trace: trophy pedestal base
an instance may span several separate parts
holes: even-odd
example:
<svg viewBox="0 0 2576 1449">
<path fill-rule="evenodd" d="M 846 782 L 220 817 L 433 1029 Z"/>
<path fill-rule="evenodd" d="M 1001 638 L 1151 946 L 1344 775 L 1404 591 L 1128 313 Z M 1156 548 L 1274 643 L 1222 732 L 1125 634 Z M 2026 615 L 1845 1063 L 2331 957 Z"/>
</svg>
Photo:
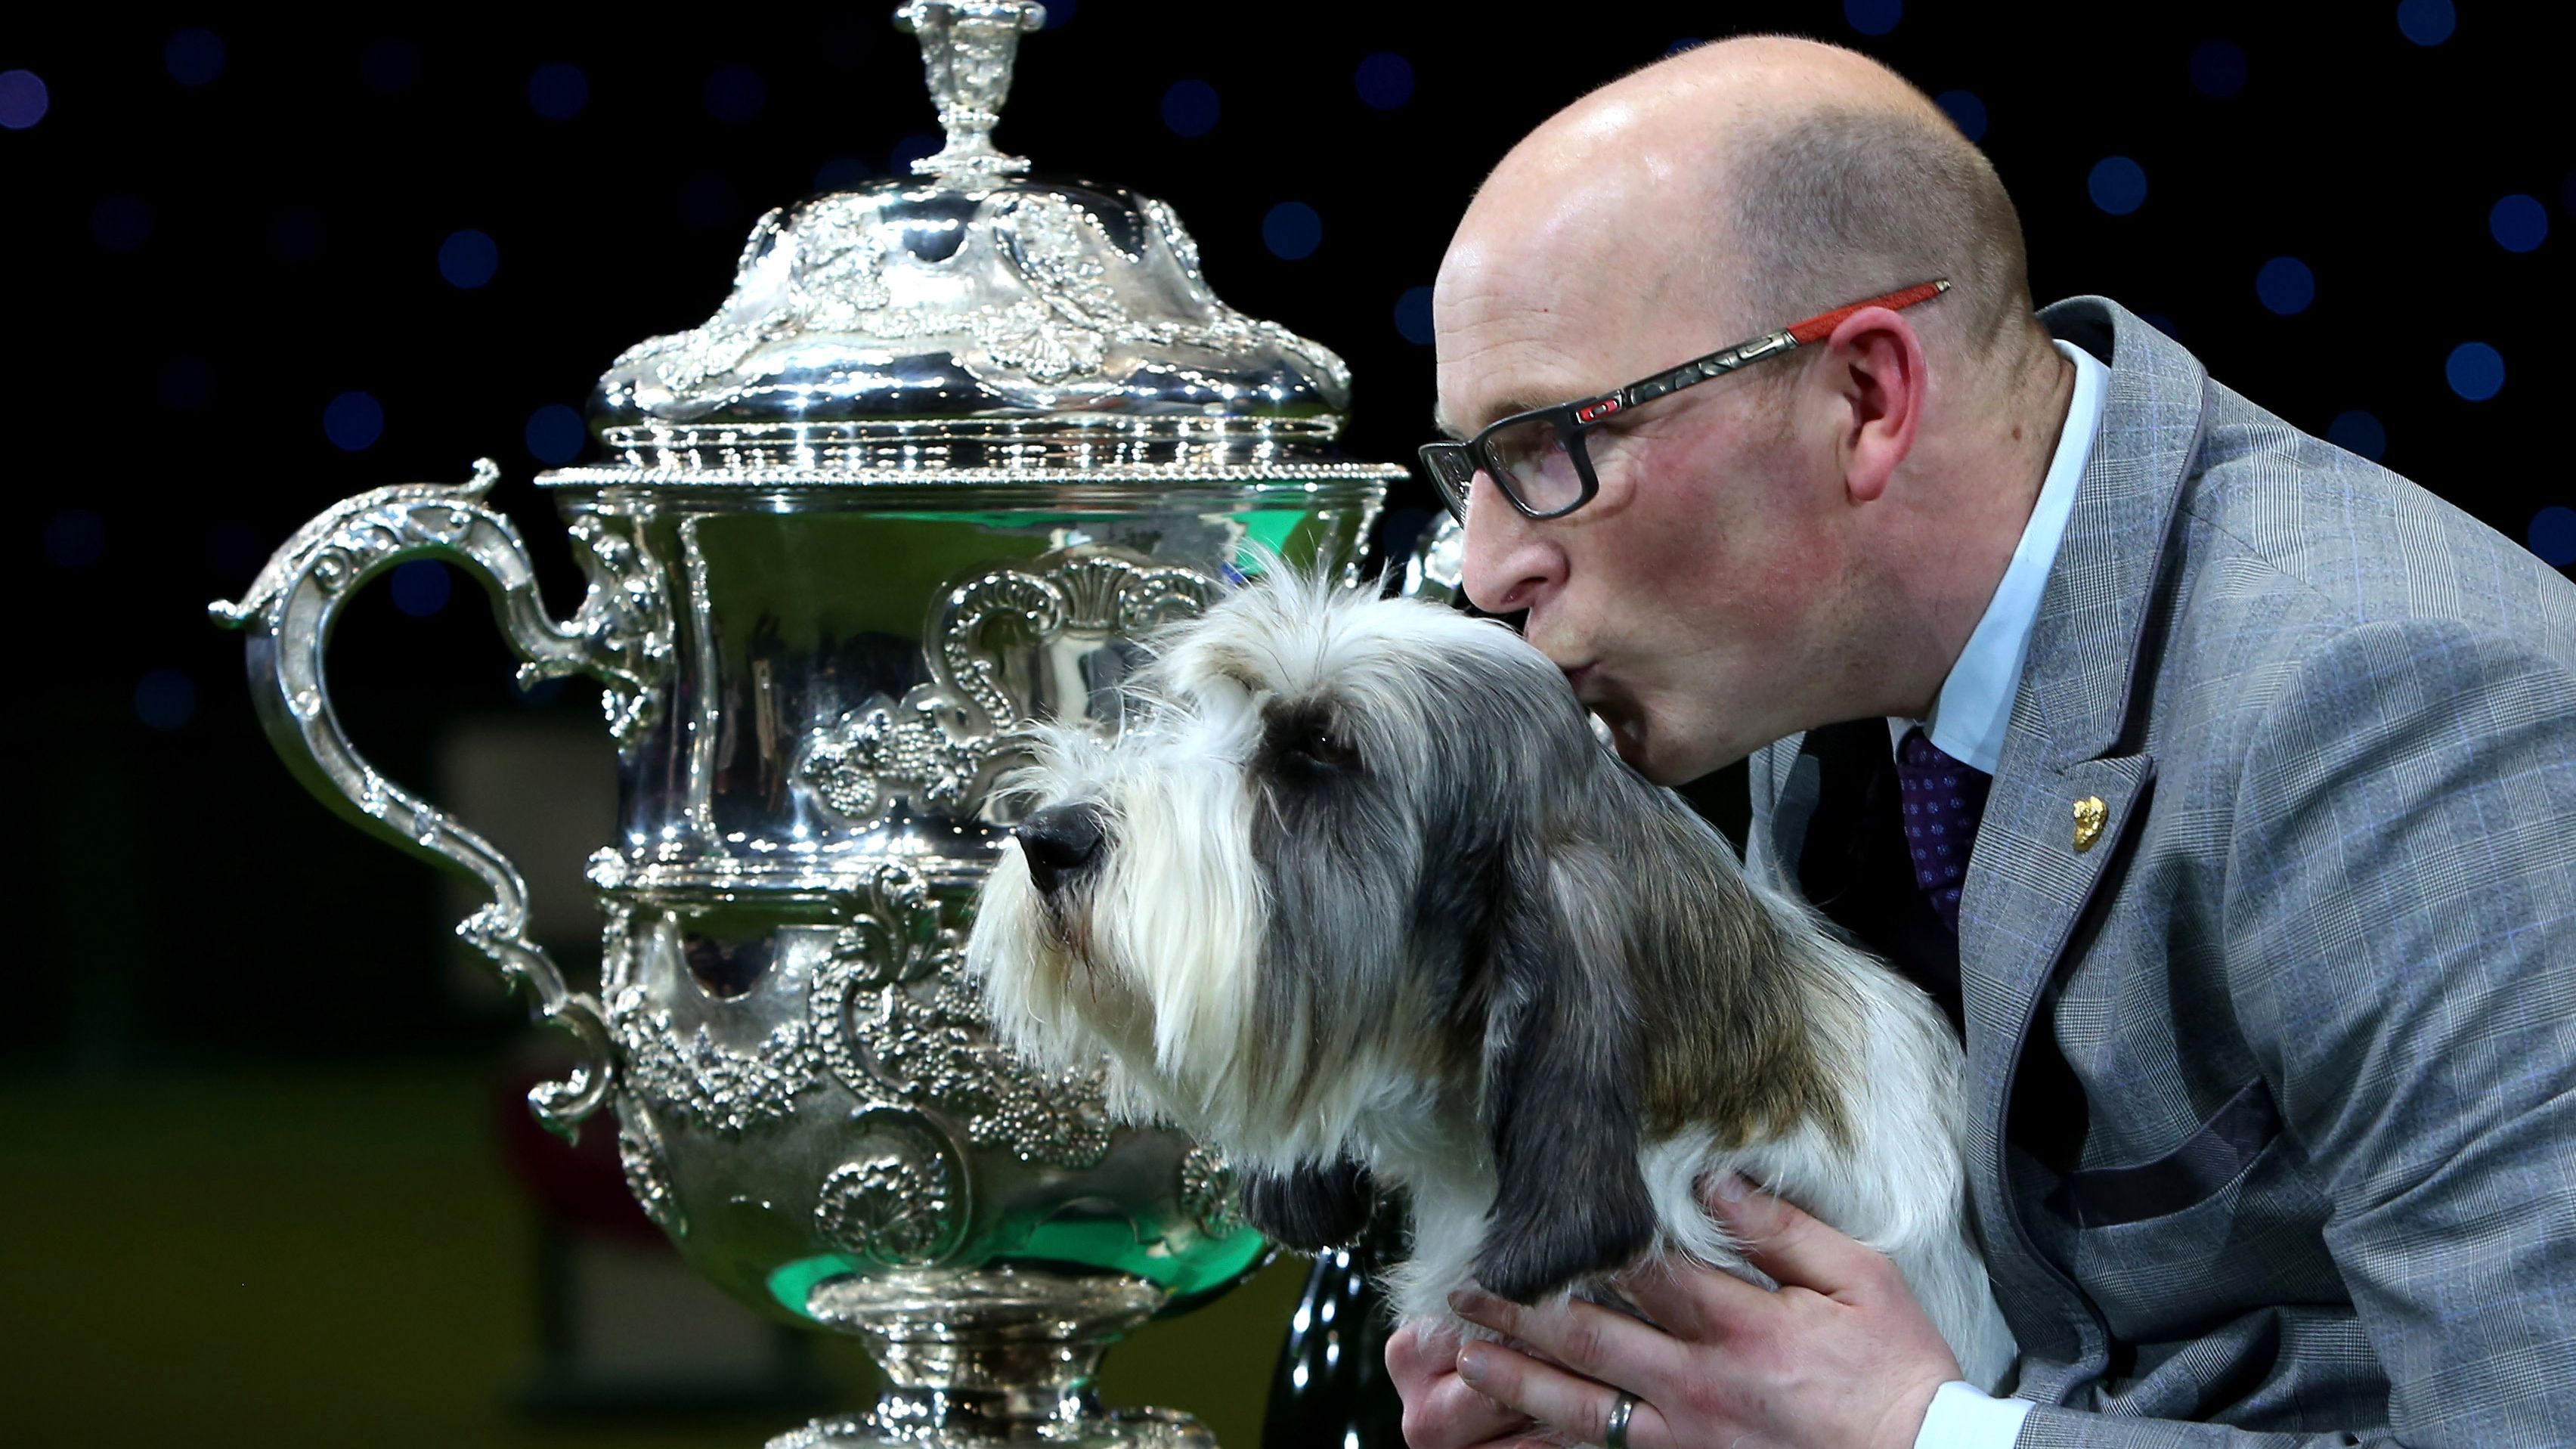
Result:
<svg viewBox="0 0 2576 1449">
<path fill-rule="evenodd" d="M 1215 1437 L 1191 1416 L 1163 1408 L 1103 1409 L 1092 1389 L 1101 1355 L 1118 1338 L 1146 1320 L 1169 1299 L 1166 1289 L 1125 1274 L 1067 1274 L 1026 1265 L 990 1264 L 967 1271 L 836 1276 L 816 1283 L 805 1296 L 808 1319 L 861 1337 L 890 1382 L 872 1412 L 818 1420 L 770 1441 L 766 1449 L 1017 1449 L 1216 1449 Z"/>
<path fill-rule="evenodd" d="M 764 1449 L 997 1449 L 1008 1444 L 1044 1445 L 1048 1449 L 1217 1449 L 1215 1437 L 1193 1417 L 1166 1408 L 1121 1409 L 1090 1415 L 1075 1423 L 1053 1422 L 1041 1432 L 1000 1436 L 969 1430 L 882 1427 L 872 1413 L 813 1420 L 804 1427 L 771 1439 Z"/>
</svg>

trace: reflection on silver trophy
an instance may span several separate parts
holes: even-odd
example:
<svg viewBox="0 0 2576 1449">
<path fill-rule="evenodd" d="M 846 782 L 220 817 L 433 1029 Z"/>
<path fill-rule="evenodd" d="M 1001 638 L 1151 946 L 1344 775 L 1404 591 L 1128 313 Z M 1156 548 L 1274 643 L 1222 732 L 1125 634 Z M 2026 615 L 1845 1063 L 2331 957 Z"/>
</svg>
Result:
<svg viewBox="0 0 2576 1449">
<path fill-rule="evenodd" d="M 1096 1066 L 1037 1073 L 994 1044 L 959 961 L 970 909 L 1012 823 L 993 785 L 1020 758 L 1014 730 L 1033 718 L 1112 733 L 1139 635 L 1202 609 L 1255 551 L 1349 575 L 1395 468 L 1351 461 L 1335 449 L 1349 376 L 1330 351 L 1218 302 L 1172 209 L 1119 189 L 1033 179 L 989 140 L 1034 3 L 918 0 L 896 16 L 920 38 L 948 144 L 903 177 L 773 211 L 751 233 L 729 299 L 703 327 L 643 343 L 615 361 L 590 403 L 603 462 L 544 473 L 590 581 L 579 610 L 560 622 L 541 603 L 522 537 L 484 498 L 498 471 L 480 462 L 467 483 L 386 487 L 336 504 L 297 532 L 220 621 L 247 631 L 253 692 L 272 738 L 299 779 L 364 831 L 480 879 L 494 899 L 457 927 L 575 1041 L 578 1068 L 531 1094 L 536 1114 L 565 1135 L 608 1104 L 634 1195 L 697 1269 L 763 1312 L 863 1336 L 893 1385 L 872 1414 L 814 1422 L 777 1445 L 919 1442 L 1206 1443 L 1196 1422 L 1166 1410 L 1102 1411 L 1087 1386 L 1103 1349 L 1152 1314 L 1236 1282 L 1267 1250 L 1237 1213 L 1229 1170 L 1178 1133 L 1113 1124 Z M 598 679 L 622 778 L 618 836 L 589 865 L 608 926 L 600 992 L 575 991 L 527 936 L 520 874 L 480 838 L 375 772 L 343 736 L 326 689 L 323 651 L 340 608 L 367 581 L 411 558 L 441 558 L 484 580 L 527 681 L 580 674 Z"/>
</svg>

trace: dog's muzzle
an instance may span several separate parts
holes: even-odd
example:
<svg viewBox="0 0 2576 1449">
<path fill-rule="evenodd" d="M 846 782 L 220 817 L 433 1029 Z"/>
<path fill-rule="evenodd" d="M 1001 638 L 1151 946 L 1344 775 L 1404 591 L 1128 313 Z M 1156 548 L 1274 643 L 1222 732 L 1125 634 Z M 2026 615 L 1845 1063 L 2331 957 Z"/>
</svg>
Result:
<svg viewBox="0 0 2576 1449">
<path fill-rule="evenodd" d="M 1041 892 L 1051 894 L 1089 871 L 1099 861 L 1104 841 L 1100 807 L 1092 803 L 1074 803 L 1049 806 L 1034 812 L 1015 829 L 1033 881 Z"/>
</svg>

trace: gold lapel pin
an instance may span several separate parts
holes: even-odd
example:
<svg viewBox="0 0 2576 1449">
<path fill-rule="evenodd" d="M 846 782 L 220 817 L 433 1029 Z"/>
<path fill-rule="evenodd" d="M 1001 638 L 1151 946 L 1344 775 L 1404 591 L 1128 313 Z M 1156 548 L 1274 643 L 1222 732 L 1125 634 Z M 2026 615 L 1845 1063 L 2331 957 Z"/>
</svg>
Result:
<svg viewBox="0 0 2576 1449">
<path fill-rule="evenodd" d="M 2099 839 L 2107 819 L 2107 806 L 2099 796 L 2088 796 L 2073 803 L 2074 830 L 2073 835 L 2073 847 L 2079 853 L 2089 850 Z"/>
</svg>

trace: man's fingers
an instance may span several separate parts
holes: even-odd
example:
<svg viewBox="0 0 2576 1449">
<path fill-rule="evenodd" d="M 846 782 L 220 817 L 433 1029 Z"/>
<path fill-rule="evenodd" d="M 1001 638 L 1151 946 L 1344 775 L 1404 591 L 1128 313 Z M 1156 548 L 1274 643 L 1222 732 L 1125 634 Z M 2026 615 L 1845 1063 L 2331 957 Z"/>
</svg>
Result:
<svg viewBox="0 0 2576 1449">
<path fill-rule="evenodd" d="M 1571 1439 L 1595 1446 L 1605 1442 L 1609 1418 L 1619 1398 L 1620 1390 L 1490 1342 L 1468 1342 L 1459 1352 L 1460 1379 L 1498 1402 L 1538 1420 Z M 1664 1449 L 1672 1440 L 1661 1414 L 1641 1398 L 1632 1411 L 1625 1441 L 1634 1449 Z"/>
<path fill-rule="evenodd" d="M 1550 1359 L 1578 1373 L 1622 1383 L 1662 1383 L 1681 1365 L 1679 1345 L 1666 1332 L 1633 1316 L 1580 1299 L 1529 1310 L 1481 1290 L 1469 1289 L 1451 1294 L 1450 1307 L 1469 1321 L 1516 1339 Z"/>
<path fill-rule="evenodd" d="M 1387 1368 L 1404 1404 L 1402 1428 L 1407 1444 L 1416 1449 L 1464 1449 L 1508 1436 L 1517 1438 L 1533 1427 L 1527 1416 L 1504 1408 L 1462 1381 L 1456 1374 L 1456 1358 L 1462 1338 L 1454 1328 L 1436 1326 L 1431 1319 L 1405 1323 L 1389 1340 L 1386 1349 Z"/>
<path fill-rule="evenodd" d="M 1439 1327 L 1432 1319 L 1418 1319 L 1403 1323 L 1388 1340 L 1385 1352 L 1389 1373 L 1399 1384 L 1424 1381 L 1440 1373 L 1453 1372 L 1460 1339 L 1454 1328 Z"/>
<path fill-rule="evenodd" d="M 1683 1342 L 1706 1343 L 1716 1338 L 1730 1306 L 1727 1294 L 1729 1288 L 1759 1293 L 1758 1289 L 1728 1273 L 1679 1254 L 1651 1258 L 1614 1278 L 1611 1286 L 1624 1299 L 1666 1333 Z"/>
<path fill-rule="evenodd" d="M 1410 1449 L 1465 1449 L 1503 1439 L 1525 1437 L 1533 1427 L 1529 1415 L 1501 1404 L 1458 1376 L 1454 1359 L 1421 1392 L 1405 1396 L 1401 1430 Z"/>
<path fill-rule="evenodd" d="M 1884 1255 L 1849 1238 L 1777 1196 L 1749 1188 L 1741 1177 L 1715 1183 L 1705 1199 L 1710 1212 L 1742 1245 L 1744 1260 L 1783 1286 L 1802 1287 L 1829 1297 L 1864 1295 L 1884 1285 L 1892 1269 Z"/>
</svg>

